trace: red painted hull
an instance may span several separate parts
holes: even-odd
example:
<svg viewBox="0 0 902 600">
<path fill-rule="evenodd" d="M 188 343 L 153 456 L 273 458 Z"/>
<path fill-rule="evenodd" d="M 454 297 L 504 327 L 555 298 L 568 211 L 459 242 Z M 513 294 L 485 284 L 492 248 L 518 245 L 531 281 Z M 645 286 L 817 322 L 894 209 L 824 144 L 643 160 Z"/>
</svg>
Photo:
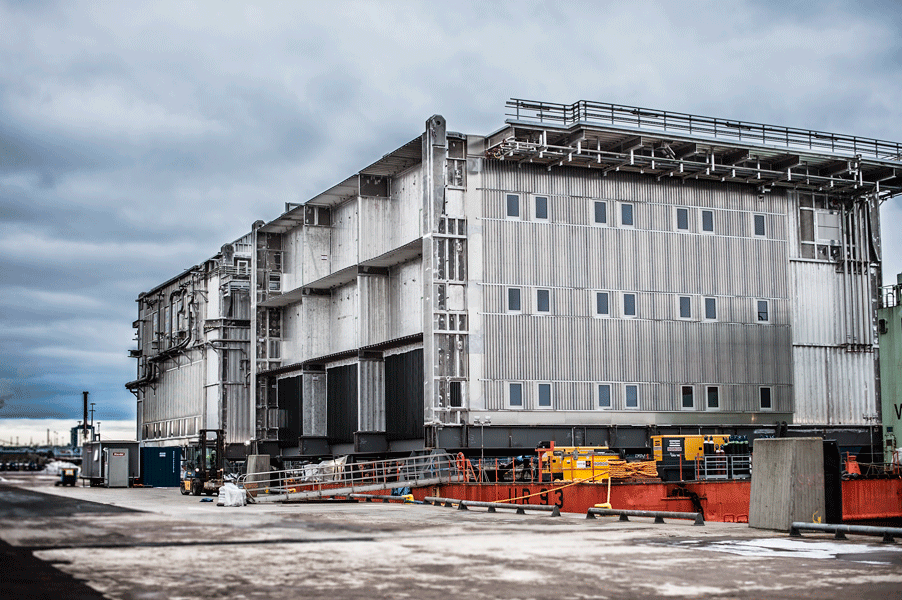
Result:
<svg viewBox="0 0 902 600">
<path fill-rule="evenodd" d="M 720 522 L 748 522 L 751 484 L 748 480 L 723 481 L 691 482 L 680 485 L 658 481 L 644 482 L 616 483 L 612 485 L 610 502 L 614 508 L 659 511 L 692 512 L 697 510 L 693 500 L 686 492 L 696 495 L 706 520 Z M 513 483 L 458 483 L 412 490 L 414 497 L 420 501 L 427 496 L 433 496 L 491 502 L 496 501 L 510 501 L 522 504 L 558 505 L 562 512 L 583 513 L 593 506 L 607 501 L 607 484 L 598 484 L 557 482 L 553 484 Z M 881 479 L 877 480 L 852 480 L 843 482 L 843 521 L 902 518 L 902 479 Z"/>
</svg>

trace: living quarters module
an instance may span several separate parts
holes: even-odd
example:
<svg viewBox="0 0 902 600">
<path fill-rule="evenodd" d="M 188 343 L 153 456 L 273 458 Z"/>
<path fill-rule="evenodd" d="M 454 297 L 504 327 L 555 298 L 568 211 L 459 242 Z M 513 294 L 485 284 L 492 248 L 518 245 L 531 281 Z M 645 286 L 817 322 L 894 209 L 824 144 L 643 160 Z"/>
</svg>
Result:
<svg viewBox="0 0 902 600">
<path fill-rule="evenodd" d="M 125 385 L 137 398 L 137 439 L 145 446 L 163 446 L 186 445 L 197 441 L 199 431 L 205 429 L 224 429 L 233 454 L 244 453 L 244 443 L 253 437 L 254 409 L 249 392 L 248 380 L 252 369 L 250 328 L 252 305 L 250 294 L 252 251 L 252 236 L 248 235 L 232 243 L 224 245 L 219 254 L 138 296 L 138 318 L 133 324 L 136 330 L 137 348 L 130 352 L 137 361 L 137 378 Z"/>
<path fill-rule="evenodd" d="M 505 125 L 487 136 L 450 132 L 441 116 L 430 117 L 421 135 L 306 202 L 286 205 L 285 213 L 270 222 L 257 222 L 248 237 L 251 351 L 246 387 L 254 420 L 243 433 L 256 451 L 286 456 L 398 452 L 429 448 L 518 450 L 551 440 L 566 446 L 600 445 L 644 449 L 653 435 L 691 433 L 767 435 L 781 424 L 831 433 L 845 444 L 866 444 L 878 405 L 876 310 L 880 276 L 879 204 L 902 190 L 902 148 L 899 144 L 819 132 L 591 102 L 567 105 L 511 100 Z"/>
</svg>

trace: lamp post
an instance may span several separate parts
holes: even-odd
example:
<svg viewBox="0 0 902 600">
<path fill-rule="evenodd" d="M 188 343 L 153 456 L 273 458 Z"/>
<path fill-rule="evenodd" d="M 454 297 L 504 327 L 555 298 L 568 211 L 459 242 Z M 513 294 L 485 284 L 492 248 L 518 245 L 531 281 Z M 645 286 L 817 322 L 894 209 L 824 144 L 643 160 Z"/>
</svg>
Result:
<svg viewBox="0 0 902 600">
<path fill-rule="evenodd" d="M 480 467 L 480 471 L 479 480 L 481 484 L 483 482 L 484 462 L 484 426 L 488 424 L 490 425 L 491 421 L 489 417 L 474 417 L 474 424 L 479 425 L 481 430 L 481 444 Z"/>
</svg>

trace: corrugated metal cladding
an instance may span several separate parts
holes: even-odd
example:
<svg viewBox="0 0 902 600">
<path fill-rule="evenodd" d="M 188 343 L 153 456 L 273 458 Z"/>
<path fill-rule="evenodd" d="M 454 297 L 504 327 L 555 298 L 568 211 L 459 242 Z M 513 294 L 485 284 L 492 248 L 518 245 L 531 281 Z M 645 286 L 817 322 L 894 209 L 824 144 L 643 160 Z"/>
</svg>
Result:
<svg viewBox="0 0 902 600">
<path fill-rule="evenodd" d="M 771 385 L 765 386 L 749 385 L 709 384 L 718 385 L 720 409 L 706 409 L 706 391 L 708 384 L 690 384 L 594 381 L 559 381 L 523 381 L 523 408 L 514 410 L 549 410 L 538 406 L 538 383 L 550 383 L 552 387 L 550 409 L 557 411 L 596 411 L 599 422 L 630 422 L 629 418 L 614 417 L 611 413 L 615 411 L 636 412 L 674 412 L 691 414 L 701 412 L 713 413 L 724 412 L 759 412 L 760 387 L 770 387 L 773 405 L 772 413 L 792 413 L 792 385 Z M 488 410 L 502 410 L 509 409 L 506 398 L 508 381 L 486 381 L 485 386 Z M 610 385 L 611 408 L 598 408 L 599 384 Z M 638 386 L 638 408 L 630 409 L 626 407 L 626 384 Z M 685 409 L 681 407 L 683 385 L 693 385 L 694 409 Z"/>
<path fill-rule="evenodd" d="M 360 431 L 384 431 L 386 423 L 385 406 L 385 372 L 383 360 L 361 359 L 358 364 L 358 401 L 359 405 L 358 414 Z"/>
<path fill-rule="evenodd" d="M 335 272 L 358 263 L 358 237 L 359 231 L 358 204 L 355 199 L 332 209 L 330 267 L 330 272 Z"/>
<path fill-rule="evenodd" d="M 748 213 L 787 215 L 787 195 L 781 190 L 775 190 L 760 199 L 754 187 L 736 184 L 701 181 L 690 179 L 683 182 L 675 177 L 666 177 L 659 181 L 655 177 L 632 173 L 613 172 L 601 177 L 601 171 L 583 168 L 554 167 L 549 172 L 545 167 L 515 164 L 503 161 L 485 160 L 483 178 L 484 200 L 483 215 L 487 218 L 505 218 L 505 204 L 498 204 L 491 200 L 492 191 L 549 196 L 549 215 L 552 221 L 559 221 L 587 224 L 592 214 L 584 204 L 585 199 L 600 199 L 623 200 L 655 204 L 709 208 L 719 215 L 721 211 L 742 211 Z M 749 215 L 745 226 L 751 229 L 751 219 Z M 777 233 L 780 239 L 785 237 L 778 228 Z M 584 202 L 573 202 L 580 197 Z"/>
<path fill-rule="evenodd" d="M 794 296 L 800 307 L 804 306 L 806 310 L 795 311 L 793 315 L 793 342 L 797 344 L 812 345 L 835 346 L 846 343 L 844 319 L 845 304 L 844 296 L 847 287 L 843 281 L 850 277 L 856 283 L 850 287 L 854 289 L 860 287 L 863 282 L 869 286 L 867 274 L 846 276 L 842 273 L 837 273 L 835 263 L 799 262 L 794 261 L 791 266 L 794 286 Z M 857 318 L 870 320 L 868 314 L 860 314 Z"/>
<path fill-rule="evenodd" d="M 303 433 L 303 402 L 302 379 L 301 375 L 279 379 L 277 383 L 278 404 L 280 409 L 285 412 L 285 423 L 279 434 L 279 440 L 296 440 Z"/>
<path fill-rule="evenodd" d="M 424 438 L 424 374 L 423 349 L 385 357 L 385 388 L 386 434 L 387 440 L 403 440 Z"/>
<path fill-rule="evenodd" d="M 364 225 L 359 228 L 359 260 L 363 261 L 377 257 L 401 245 L 398 235 L 395 216 L 395 206 L 391 198 L 361 197 L 359 201 L 359 207 L 360 223 Z"/>
<path fill-rule="evenodd" d="M 641 290 L 719 295 L 736 295 L 769 298 L 784 298 L 788 296 L 787 249 L 785 241 L 758 238 L 655 231 L 603 226 L 580 226 L 516 220 L 485 220 L 483 228 L 485 282 L 599 289 Z M 641 218 L 641 211 L 636 211 L 635 218 Z"/>
<path fill-rule="evenodd" d="M 672 395 L 658 397 L 655 404 L 643 405 L 650 410 L 679 410 L 679 385 L 711 383 L 746 386 L 756 394 L 760 385 L 792 385 L 790 327 L 777 326 L 603 318 L 561 319 L 523 315 L 485 315 L 484 327 L 486 341 L 485 376 L 488 380 L 525 381 L 653 382 L 672 385 Z M 732 405 L 726 398 L 722 403 L 724 410 L 746 410 L 745 404 Z M 501 406 L 495 397 L 496 408 Z"/>
<path fill-rule="evenodd" d="M 179 357 L 180 367 L 174 361 L 167 361 L 161 365 L 161 379 L 156 386 L 145 387 L 144 410 L 144 422 L 149 423 L 169 419 L 200 415 L 204 413 L 205 368 L 202 350 L 190 350 L 186 356 Z M 191 361 L 186 363 L 186 357 Z"/>
<path fill-rule="evenodd" d="M 796 346 L 793 350 L 795 379 L 794 383 L 796 403 L 795 423 L 805 424 L 848 425 L 868 425 L 863 416 L 877 414 L 876 387 L 874 373 L 874 355 L 870 353 L 851 353 L 842 348 Z"/>
<path fill-rule="evenodd" d="M 391 327 L 391 318 L 395 311 L 389 300 L 389 288 L 392 282 L 388 276 L 377 274 L 371 275 L 358 275 L 357 280 L 361 306 L 360 325 L 359 329 L 360 333 L 359 346 L 368 346 L 389 340 L 389 331 Z"/>
<path fill-rule="evenodd" d="M 327 369 L 327 435 L 332 443 L 352 443 L 354 439 L 354 434 L 358 429 L 358 412 L 357 363 L 349 365 Z"/>
</svg>

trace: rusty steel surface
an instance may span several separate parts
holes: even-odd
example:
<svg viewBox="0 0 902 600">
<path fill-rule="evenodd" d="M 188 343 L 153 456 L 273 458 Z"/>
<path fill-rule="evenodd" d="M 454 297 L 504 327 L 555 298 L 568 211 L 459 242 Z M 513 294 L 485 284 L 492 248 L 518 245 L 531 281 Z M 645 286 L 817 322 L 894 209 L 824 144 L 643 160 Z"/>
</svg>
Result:
<svg viewBox="0 0 902 600">
<path fill-rule="evenodd" d="M 613 507 L 623 509 L 682 512 L 694 512 L 700 509 L 694 503 L 692 494 L 696 495 L 706 521 L 743 523 L 748 521 L 751 483 L 747 480 L 675 483 L 655 482 L 616 483 L 611 486 L 611 503 Z M 525 483 L 457 483 L 412 490 L 416 499 L 422 500 L 426 495 L 489 502 L 513 502 L 521 504 L 557 505 L 562 512 L 585 513 L 590 508 L 607 501 L 607 486 L 599 484 L 569 484 L 557 482 L 553 484 Z M 898 479 L 843 480 L 843 521 L 902 518 L 902 480 Z"/>
</svg>

